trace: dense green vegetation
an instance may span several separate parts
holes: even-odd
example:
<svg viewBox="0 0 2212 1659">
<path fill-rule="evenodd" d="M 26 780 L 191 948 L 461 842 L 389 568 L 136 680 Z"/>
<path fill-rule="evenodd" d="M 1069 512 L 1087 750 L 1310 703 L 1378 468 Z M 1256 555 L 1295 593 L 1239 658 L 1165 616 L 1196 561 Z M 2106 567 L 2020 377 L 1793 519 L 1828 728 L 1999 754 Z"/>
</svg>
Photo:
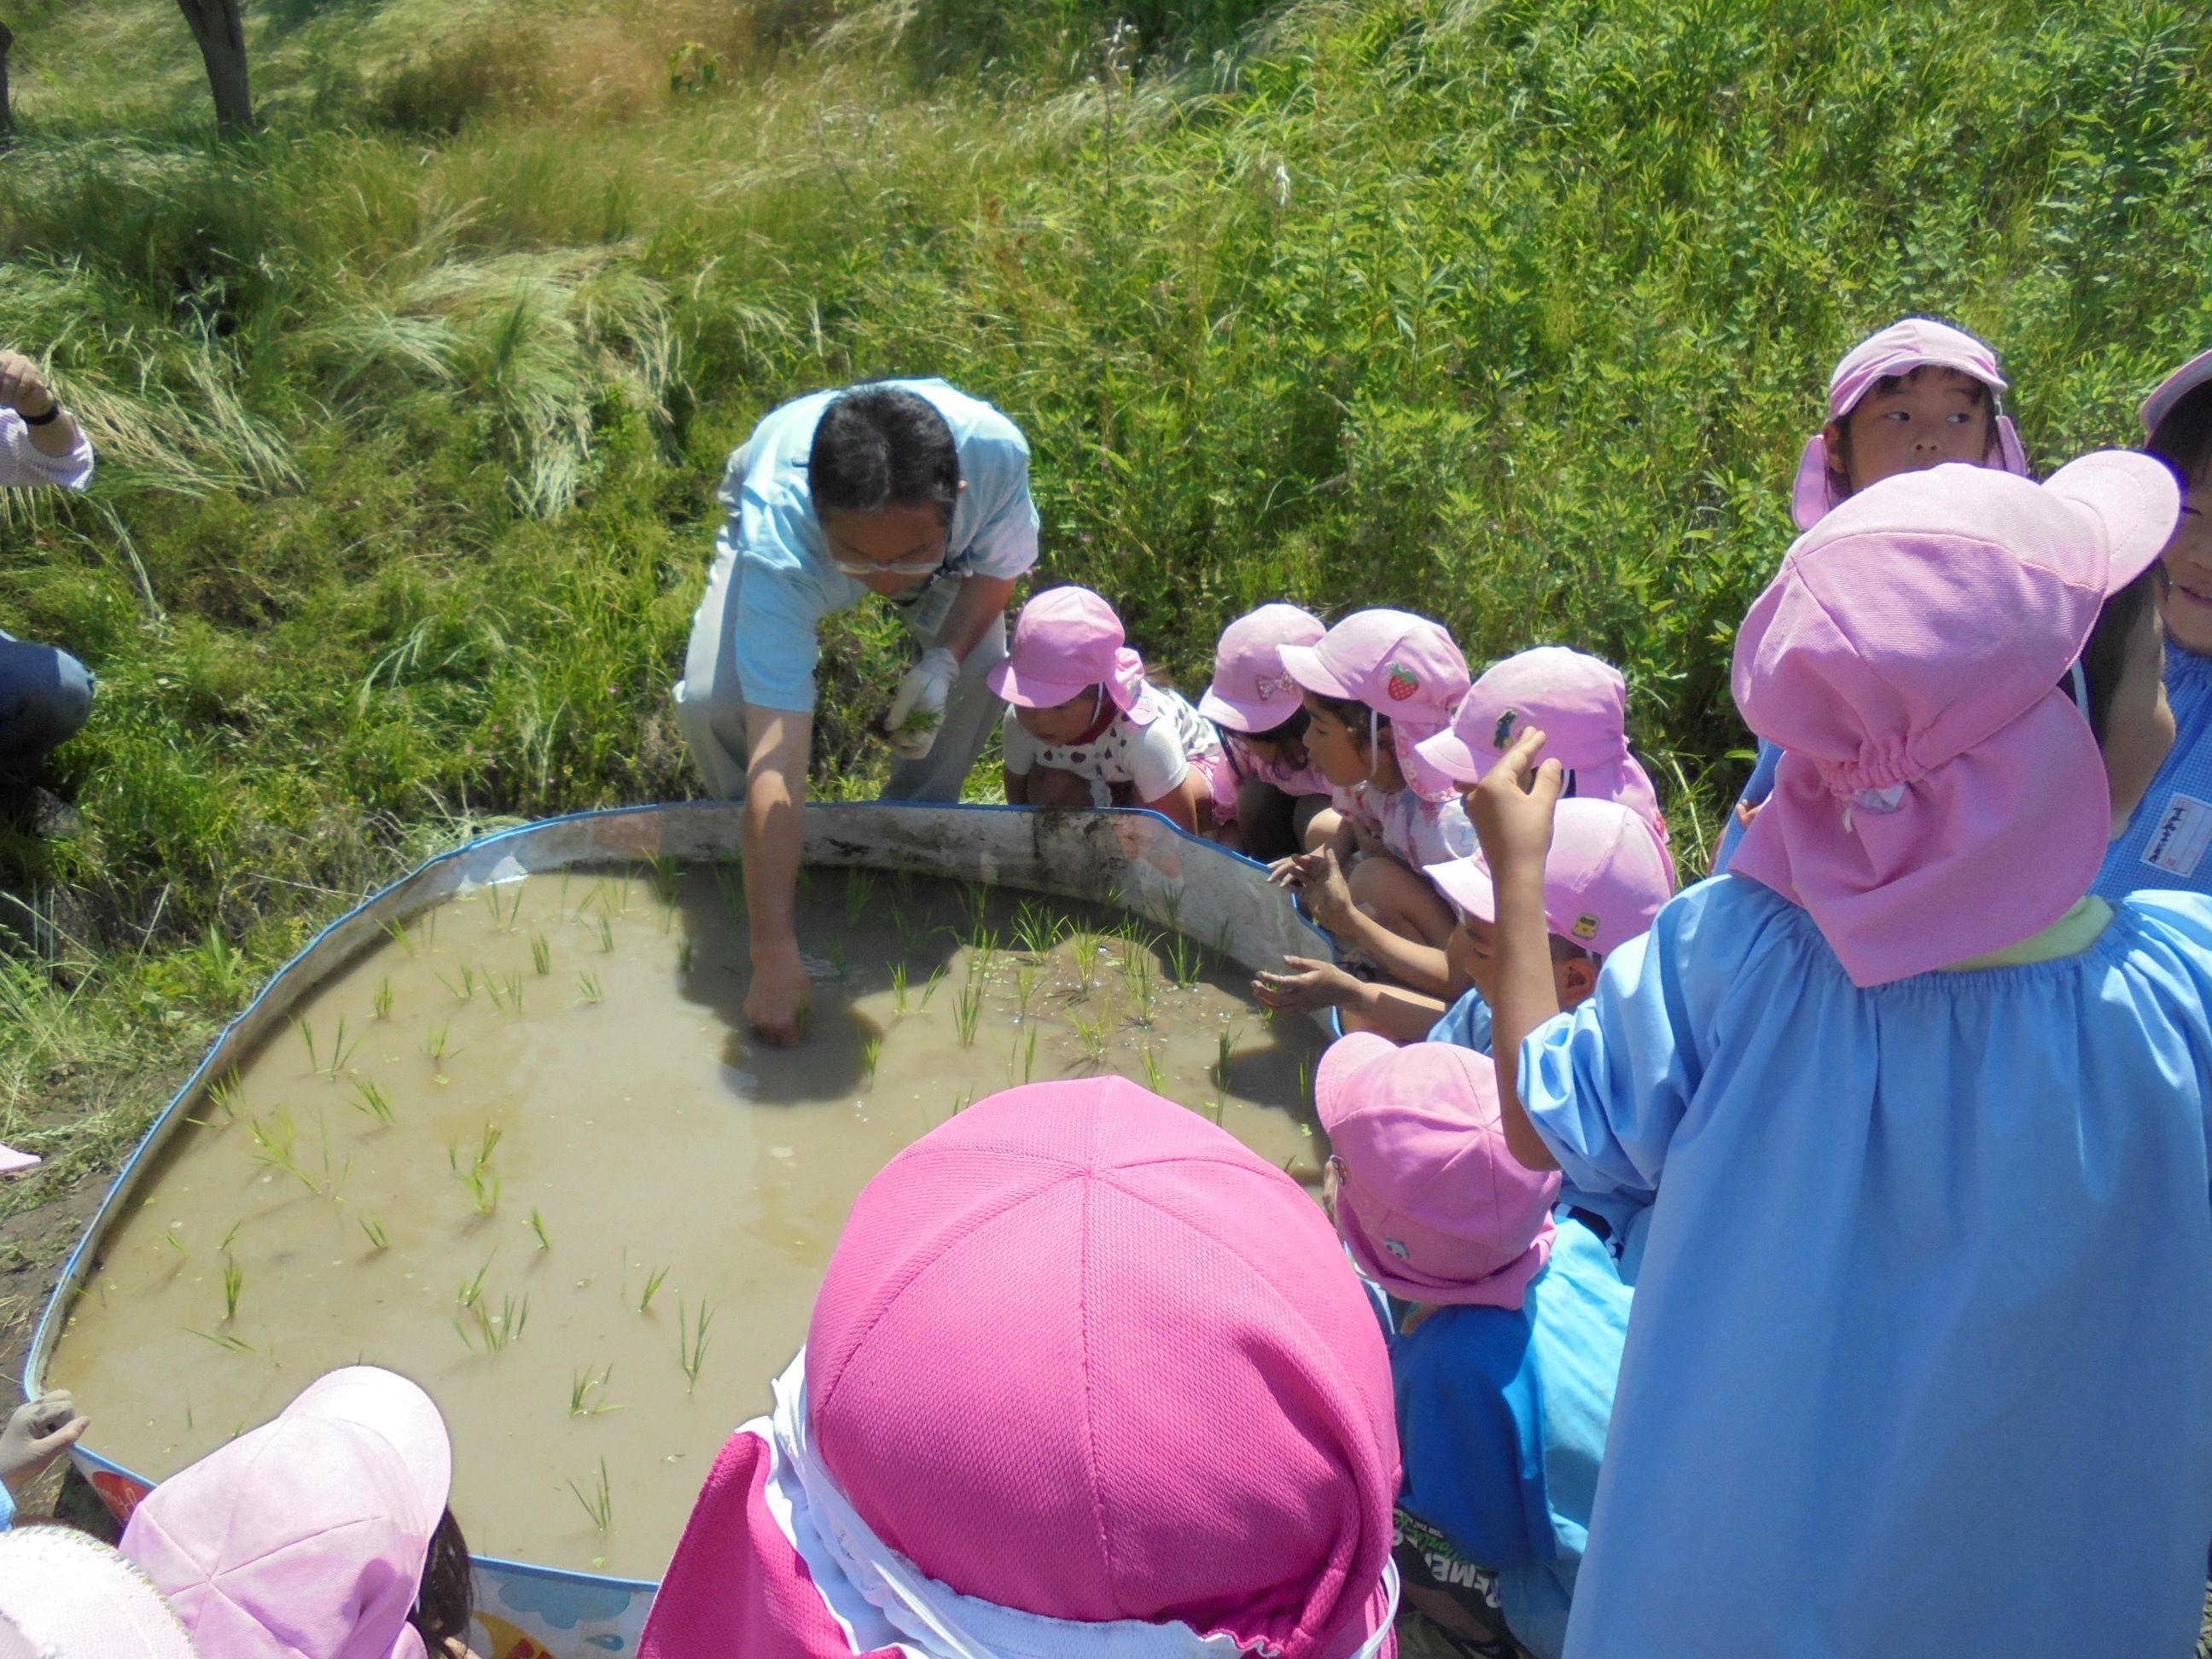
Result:
<svg viewBox="0 0 2212 1659">
<path fill-rule="evenodd" d="M 1740 768 L 1725 668 L 1732 627 L 1789 539 L 1785 487 L 1834 356 L 1867 330 L 1912 309 L 1949 314 L 2001 344 L 2030 451 L 2043 460 L 2129 436 L 2141 391 L 2212 333 L 2205 15 L 2140 0 L 1960 7 L 1925 0 L 1304 0 L 1301 3 L 807 0 L 269 0 L 253 10 L 258 138 L 217 146 L 196 56 L 170 0 L 30 0 L 11 10 L 21 141 L 0 164 L 0 338 L 44 353 L 103 452 L 91 496 L 5 502 L 0 627 L 70 645 L 101 678 L 94 723 L 58 761 L 82 834 L 0 842 L 0 923 L 45 947 L 0 956 L 0 1133 L 79 1168 L 138 1128 L 171 1066 L 319 923 L 431 847 L 499 819 L 688 792 L 666 700 L 709 550 L 721 460 L 760 412 L 799 390 L 878 374 L 939 372 L 1005 407 L 1032 437 L 1048 573 L 1114 594 L 1155 663 L 1195 684 L 1222 621 L 1262 599 L 1401 604 L 1445 619 L 1477 660 L 1544 640 L 1577 643 L 1620 662 L 1689 866 Z M 884 763 L 859 734 L 897 678 L 895 630 L 868 613 L 841 623 L 819 726 L 822 775 L 864 793 Z"/>
</svg>

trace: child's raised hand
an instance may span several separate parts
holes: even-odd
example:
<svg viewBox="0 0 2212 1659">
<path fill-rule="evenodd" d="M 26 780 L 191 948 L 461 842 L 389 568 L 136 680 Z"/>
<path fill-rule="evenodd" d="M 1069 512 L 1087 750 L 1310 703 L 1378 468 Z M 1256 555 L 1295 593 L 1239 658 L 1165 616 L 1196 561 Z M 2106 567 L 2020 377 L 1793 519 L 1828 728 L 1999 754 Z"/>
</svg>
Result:
<svg viewBox="0 0 2212 1659">
<path fill-rule="evenodd" d="M 1309 1013 L 1322 1008 L 1342 1006 L 1358 989 L 1359 981 L 1334 964 L 1295 957 L 1285 957 L 1286 973 L 1260 972 L 1253 983 L 1255 998 L 1264 1006 L 1278 1012 Z"/>
<path fill-rule="evenodd" d="M 69 1392 L 54 1390 L 17 1407 L 0 1429 L 0 1479 L 12 1493 L 21 1493 L 82 1436 L 89 1419 L 78 1414 Z"/>
<path fill-rule="evenodd" d="M 1503 885 L 1511 873 L 1534 866 L 1540 878 L 1551 843 L 1554 811 L 1564 787 L 1564 769 L 1556 759 L 1536 761 L 1547 737 L 1540 729 L 1526 730 L 1475 787 L 1469 798 L 1470 811 L 1493 882 Z"/>
</svg>

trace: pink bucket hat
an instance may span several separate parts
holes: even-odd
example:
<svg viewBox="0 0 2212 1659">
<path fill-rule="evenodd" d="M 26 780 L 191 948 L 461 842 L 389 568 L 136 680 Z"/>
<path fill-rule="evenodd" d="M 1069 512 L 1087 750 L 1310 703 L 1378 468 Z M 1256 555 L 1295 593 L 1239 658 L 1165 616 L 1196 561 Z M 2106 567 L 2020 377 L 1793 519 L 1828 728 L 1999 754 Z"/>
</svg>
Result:
<svg viewBox="0 0 2212 1659">
<path fill-rule="evenodd" d="M 1334 1206 L 1338 1231 L 1364 1273 L 1394 1295 L 1421 1304 L 1520 1308 L 1528 1285 L 1548 1261 L 1560 1176 L 1525 1169 L 1508 1149 L 1499 1110 L 1494 1068 L 1487 1056 L 1453 1044 L 1424 1042 L 1401 1048 L 1376 1034 L 1361 1032 L 1342 1037 L 1326 1051 L 1315 1078 L 1316 1106 L 1340 1171 Z"/>
<path fill-rule="evenodd" d="M 312 1383 L 274 1420 L 241 1436 L 155 1487 L 132 1514 L 121 1547 L 156 1583 L 202 1649 L 226 1659 L 425 1659 L 422 1640 L 410 1623 L 429 1544 L 446 1510 L 453 1469 L 450 1441 L 435 1405 L 417 1385 L 388 1370 L 361 1365 L 332 1371 Z"/>
<path fill-rule="evenodd" d="M 1018 707 L 1050 708 L 1071 701 L 1093 685 L 1103 685 L 1116 707 L 1137 726 L 1148 725 L 1153 716 L 1139 654 L 1127 647 L 1124 625 L 1113 607 L 1096 592 L 1077 586 L 1062 586 L 1033 596 L 1020 611 L 1006 658 L 987 674 L 987 684 L 994 695 Z"/>
<path fill-rule="evenodd" d="M 122 1554 L 85 1534 L 58 1526 L 23 1526 L 0 1535 L 0 1656 L 60 1656 L 62 1659 L 192 1659 L 198 1650 L 154 1584 Z"/>
<path fill-rule="evenodd" d="M 1664 835 L 1655 790 L 1646 772 L 1630 752 L 1625 732 L 1626 684 L 1620 671 L 1596 657 L 1563 647 L 1547 646 L 1521 652 L 1494 665 L 1475 680 L 1458 705 L 1449 727 L 1419 744 L 1421 757 L 1463 787 L 1476 784 L 1528 726 L 1540 728 L 1547 735 L 1544 757 L 1558 758 L 1571 775 L 1571 789 L 1574 797 L 1616 801 L 1632 809 Z"/>
<path fill-rule="evenodd" d="M 1645 820 L 1628 806 L 1614 802 L 1574 797 L 1559 801 L 1545 872 L 1546 914 L 1549 931 L 1603 956 L 1647 931 L 1675 888 L 1673 862 Z M 1460 911 L 1486 923 L 1496 921 L 1495 891 L 1480 854 L 1425 866 L 1425 873 Z"/>
<path fill-rule="evenodd" d="M 1419 744 L 1444 728 L 1471 682 L 1465 658 L 1446 629 L 1428 618 L 1399 610 L 1374 609 L 1358 611 L 1335 623 L 1316 645 L 1281 647 L 1281 664 L 1300 686 L 1324 696 L 1358 702 L 1390 720 L 1397 738 L 1396 758 L 1414 793 L 1436 799 L 1453 793 L 1451 780 L 1419 756 Z"/>
<path fill-rule="evenodd" d="M 2212 349 L 2191 358 L 2162 381 L 2141 407 L 2140 416 L 2146 436 L 2154 434 L 2158 426 L 2184 398 L 2212 378 Z"/>
<path fill-rule="evenodd" d="M 900 1152 L 859 1196 L 827 1272 L 804 1352 L 804 1408 L 739 1431 L 702 1497 L 648 1619 L 639 1659 L 743 1652 L 838 1659 L 887 1644 L 851 1591 L 878 1573 L 921 1588 L 868 1601 L 896 1620 L 914 1617 L 916 1601 L 964 1633 L 923 1651 L 1085 1656 L 1218 1653 L 1215 1632 L 1285 1659 L 1334 1659 L 1389 1650 L 1389 1559 L 1398 1457 L 1388 1359 L 1375 1318 L 1328 1224 L 1299 1186 L 1212 1125 L 1121 1078 L 1024 1085 L 976 1103 Z M 830 1528 L 801 1525 L 781 1498 L 794 1455 Z M 996 1644 L 977 1631 L 1012 1626 L 1022 1639 Z M 831 1557 L 870 1569 L 858 1579 Z"/>
<path fill-rule="evenodd" d="M 2027 461 L 2015 425 L 1996 402 L 2008 388 L 1994 350 L 1978 338 L 1958 328 L 1924 317 L 1904 319 L 1862 341 L 1836 367 L 1829 384 L 1829 420 L 1842 420 L 1880 380 L 1928 366 L 1951 368 L 1983 382 L 1991 392 L 1999 468 L 2022 477 L 2028 474 Z M 1815 432 L 1804 447 L 1793 489 L 1793 516 L 1801 530 L 1808 530 L 1844 498 L 1835 491 L 1825 429 Z"/>
<path fill-rule="evenodd" d="M 1218 646 L 1213 679 L 1200 700 L 1200 712 L 1220 725 L 1244 733 L 1265 732 L 1288 720 L 1302 707 L 1298 684 L 1283 668 L 1282 647 L 1312 647 L 1326 635 L 1326 625 L 1310 613 L 1293 605 L 1273 602 L 1234 621 L 1223 633 Z"/>
<path fill-rule="evenodd" d="M 2156 560 L 2178 517 L 2179 491 L 2163 464 L 2136 453 L 2101 451 L 2073 462 L 2040 486 L 2002 472 L 1957 464 L 1888 478 L 1855 496 L 1796 542 L 1740 629 L 1733 664 L 1734 694 L 1751 730 L 1784 749 L 1773 795 L 1745 837 L 1731 872 L 1756 878 L 1806 907 L 1856 985 L 1875 986 L 2009 945 L 2053 923 L 2089 889 L 2108 847 L 2112 811 L 2101 750 L 2071 694 L 2062 690 L 2107 599 Z"/>
</svg>

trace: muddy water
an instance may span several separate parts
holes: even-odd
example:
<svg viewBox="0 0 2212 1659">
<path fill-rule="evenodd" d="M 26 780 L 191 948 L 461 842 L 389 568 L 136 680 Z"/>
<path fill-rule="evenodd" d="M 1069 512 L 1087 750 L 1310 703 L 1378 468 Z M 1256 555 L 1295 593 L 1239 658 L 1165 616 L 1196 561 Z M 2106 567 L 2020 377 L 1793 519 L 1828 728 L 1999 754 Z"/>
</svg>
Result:
<svg viewBox="0 0 2212 1659">
<path fill-rule="evenodd" d="M 1267 1158 L 1316 1183 L 1322 1153 L 1305 1104 L 1320 1033 L 1305 1020 L 1265 1023 L 1233 964 L 1097 909 L 916 878 L 815 870 L 800 897 L 817 1012 L 805 1048 L 775 1051 L 750 1042 L 740 1013 L 749 972 L 735 867 L 540 876 L 447 903 L 347 967 L 191 1115 L 75 1305 L 47 1374 L 88 1406 L 100 1451 L 158 1479 L 270 1415 L 324 1369 L 366 1359 L 413 1375 L 435 1395 L 454 1431 L 457 1511 L 479 1553 L 649 1578 L 664 1570 L 698 1487 L 728 1430 L 768 1407 L 768 1380 L 802 1343 L 813 1296 L 854 1196 L 895 1152 L 969 1102 L 1015 1083 L 1116 1070 L 1218 1120 Z"/>
</svg>

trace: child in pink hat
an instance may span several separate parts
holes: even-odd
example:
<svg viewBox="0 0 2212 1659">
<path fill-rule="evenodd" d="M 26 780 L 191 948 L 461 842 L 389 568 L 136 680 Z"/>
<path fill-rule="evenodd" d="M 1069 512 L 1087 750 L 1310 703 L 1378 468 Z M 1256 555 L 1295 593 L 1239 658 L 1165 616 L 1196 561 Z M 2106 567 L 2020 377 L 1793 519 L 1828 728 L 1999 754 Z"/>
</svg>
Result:
<svg viewBox="0 0 2212 1659">
<path fill-rule="evenodd" d="M 638 1659 L 1192 1659 L 1255 1651 L 1285 1659 L 1369 1659 L 1395 1653 L 1391 1512 L 1399 1475 L 1388 1356 L 1370 1307 L 1323 1218 L 1297 1184 L 1212 1124 L 1122 1079 L 1025 1085 L 978 1103 L 900 1152 L 857 1199 L 825 1277 L 803 1352 L 776 1385 L 774 1414 L 738 1429 L 711 1473 L 649 1615 Z"/>
<path fill-rule="evenodd" d="M 2152 458 L 2112 452 L 2077 459 L 2044 484 L 1962 464 L 1891 477 L 1855 495 L 1798 540 L 1738 631 L 1733 690 L 1753 730 L 1783 748 L 1774 795 L 1747 834 L 1732 878 L 1692 887 L 1607 960 L 1592 997 L 1560 1015 L 1546 937 L 1545 855 L 1563 772 L 1530 730 L 1476 790 L 1475 810 L 1497 894 L 1496 1064 L 1508 1141 L 1519 1160 L 1590 1189 L 1656 1196 L 1568 1643 L 1577 1656 L 2048 1651 L 2055 1632 L 2091 1632 L 2100 1653 L 2182 1653 L 2197 1635 L 2212 1517 L 2212 899 L 2146 891 L 2112 905 L 2088 894 L 2113 827 L 2140 799 L 2170 742 L 2154 588 L 2179 505 L 2170 472 Z"/>
<path fill-rule="evenodd" d="M 1398 1559 L 1414 1604 L 1459 1635 L 1494 1644 L 1510 1638 L 1543 1659 L 1559 1659 L 1597 1480 L 1632 1298 L 1600 1239 L 1572 1214 L 1553 1222 L 1558 1176 L 1523 1170 L 1505 1146 L 1491 1066 L 1468 1049 L 1435 1042 L 1400 1048 L 1377 1035 L 1352 1034 L 1330 1047 L 1316 1075 L 1316 1108 L 1332 1144 L 1328 1201 L 1339 1233 L 1364 1274 L 1389 1294 L 1395 1327 L 1391 1362 L 1405 1474 L 1400 1501 Z"/>
<path fill-rule="evenodd" d="M 1211 826 L 1216 799 L 1233 794 L 1225 754 L 1212 724 L 1178 694 L 1147 683 L 1141 658 L 1127 646 L 1123 624 L 1109 603 L 1090 589 L 1067 585 L 1035 595 L 1022 609 L 1006 659 L 986 676 L 989 690 L 1011 705 L 1004 729 L 1006 796 L 1011 805 L 1065 807 L 1142 806 L 1159 812 L 1186 831 L 1198 834 Z"/>
<path fill-rule="evenodd" d="M 1227 759 L 1226 789 L 1214 799 L 1217 839 L 1262 860 L 1273 861 L 1301 850 L 1314 818 L 1330 805 L 1331 786 L 1305 750 L 1308 717 L 1300 688 L 1281 664 L 1282 647 L 1314 646 L 1328 630 L 1316 617 L 1296 605 L 1274 602 L 1233 621 L 1218 641 L 1212 681 L 1199 702 L 1199 712 L 1212 722 Z"/>
<path fill-rule="evenodd" d="M 1792 514 L 1800 530 L 1809 530 L 1843 501 L 1886 477 L 1954 462 L 1984 466 L 2026 477 L 2029 469 L 2017 429 L 2001 405 L 2008 386 L 1994 349 L 1970 333 L 1929 318 L 1907 317 L 1864 339 L 1832 371 L 1828 392 L 1828 422 L 1806 442 L 1793 489 Z M 1717 875 L 1729 869 L 1748 823 L 1771 793 L 1779 750 L 1762 739 L 1752 775 L 1723 833 L 1712 869 Z"/>
<path fill-rule="evenodd" d="M 447 1503 L 453 1470 L 450 1442 L 436 1406 L 417 1385 L 386 1370 L 360 1365 L 329 1372 L 309 1386 L 272 1421 L 246 1433 L 156 1486 L 132 1513 L 121 1547 L 159 1588 L 207 1659 L 465 1659 L 473 1591 L 467 1549 Z"/>
<path fill-rule="evenodd" d="M 1419 872 L 1428 865 L 1473 852 L 1474 838 L 1452 781 L 1419 756 L 1419 743 L 1444 728 L 1469 683 L 1465 659 L 1444 628 L 1409 612 L 1379 609 L 1356 612 L 1336 623 L 1315 646 L 1282 647 L 1283 665 L 1301 687 L 1310 721 L 1306 747 L 1332 786 L 1336 819 L 1316 818 L 1310 833 L 1327 836 L 1315 850 L 1277 862 L 1274 878 L 1302 893 L 1320 925 L 1391 978 L 1430 994 L 1441 995 L 1449 984 L 1443 949 L 1453 925 L 1449 906 Z"/>
</svg>

